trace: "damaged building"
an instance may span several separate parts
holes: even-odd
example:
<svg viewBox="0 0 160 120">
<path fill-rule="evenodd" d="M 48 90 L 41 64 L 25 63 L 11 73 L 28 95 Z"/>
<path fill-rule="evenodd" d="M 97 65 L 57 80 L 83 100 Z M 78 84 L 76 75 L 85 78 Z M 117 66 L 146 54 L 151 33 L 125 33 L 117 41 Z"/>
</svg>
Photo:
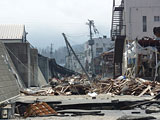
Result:
<svg viewBox="0 0 160 120">
<path fill-rule="evenodd" d="M 101 60 L 102 69 L 102 73 L 101 73 L 103 77 L 113 77 L 113 73 L 114 69 L 113 70 L 114 66 L 113 68 L 114 62 L 114 49 L 111 49 L 110 51 L 102 53 L 101 55 L 102 61 Z"/>
<path fill-rule="evenodd" d="M 0 44 L 0 107 L 0 119 L 4 117 L 3 116 L 4 111 L 8 111 L 5 113 L 7 113 L 6 118 L 11 118 L 13 114 L 11 114 L 14 110 L 15 109 L 11 107 L 15 104 L 12 101 L 12 99 L 14 99 L 20 95 L 20 87 L 22 84 L 21 85 L 21 80 L 11 59 L 4 44 L 1 41 Z M 9 103 L 9 106 L 7 107 L 4 105 L 7 104 Z"/>
<path fill-rule="evenodd" d="M 81 67 L 78 62 L 73 53 L 70 53 L 70 55 L 67 55 L 65 58 L 66 62 L 65 67 L 71 70 L 78 72 L 83 72 L 82 68 Z M 83 66 L 85 65 L 84 60 L 85 56 L 83 52 L 77 52 L 76 54 L 78 58 Z"/>
<path fill-rule="evenodd" d="M 120 0 L 120 2 L 113 0 L 113 15 L 111 35 L 112 41 L 104 36 L 103 38 L 94 38 L 85 43 L 85 53 L 75 53 L 63 32 L 63 34 L 67 47 L 69 47 L 73 54 L 68 53 L 66 60 L 68 69 L 60 65 L 59 65 L 53 57 L 49 58 L 38 53 L 38 50 L 29 43 L 26 38 L 27 33 L 24 25 L 0 25 L 0 89 L 0 119 L 64 119 L 81 119 L 83 120 L 88 119 L 97 120 L 101 119 L 116 120 L 150 120 L 160 118 L 159 114 L 160 110 L 160 82 L 158 81 L 160 77 L 160 41 L 154 37 L 160 37 L 160 32 L 157 34 L 155 30 L 153 35 L 153 28 L 159 26 L 160 18 L 159 10 L 160 2 L 157 0 Z M 113 40 L 115 43 L 115 47 L 112 46 Z M 84 74 L 78 72 L 83 70 Z M 93 45 L 93 50 L 92 52 L 91 45 Z M 82 67 L 85 66 L 87 71 Z M 73 70 L 79 71 L 75 73 Z M 114 74 L 114 78 L 110 77 Z"/>
<path fill-rule="evenodd" d="M 154 72 L 158 70 L 155 66 L 150 65 L 150 67 L 145 68 L 143 67 L 147 65 L 141 66 L 139 65 L 146 59 L 152 63 L 149 64 L 157 64 L 155 62 L 153 63 L 153 58 L 151 61 L 151 57 L 156 58 L 155 51 L 159 45 L 157 43 L 154 39 L 155 37 L 153 33 L 153 28 L 159 26 L 159 19 L 160 15 L 158 11 L 160 10 L 160 4 L 158 0 L 125 0 L 117 1 L 113 0 L 113 16 L 112 23 L 111 36 L 113 41 L 115 41 L 115 45 L 114 64 L 114 76 L 118 76 L 122 74 L 126 74 L 130 73 L 134 76 L 145 77 L 152 77 L 152 79 L 154 78 L 157 73 Z M 148 72 L 153 73 L 151 74 L 146 74 L 148 73 L 143 71 L 146 71 L 139 68 L 146 69 L 150 69 Z M 136 53 L 137 51 L 141 51 L 141 53 Z M 144 52 L 144 55 L 140 54 Z M 154 68 L 156 70 L 150 70 Z M 150 38 L 145 38 L 145 37 L 149 37 Z M 149 45 L 144 45 L 144 44 L 148 44 Z M 149 41 L 152 39 L 153 41 Z M 152 45 L 153 42 L 154 45 Z"/>
<path fill-rule="evenodd" d="M 110 41 L 110 38 L 108 38 L 105 36 L 104 35 L 102 39 L 102 37 L 98 38 L 93 38 L 94 42 L 93 47 L 93 58 L 97 59 L 96 58 L 98 57 L 104 52 L 108 51 L 108 47 L 112 46 L 112 43 L 114 42 Z M 91 62 L 92 58 L 91 45 L 90 47 L 88 40 L 84 45 L 85 60 L 84 62 L 86 70 L 90 72 L 91 72 Z M 96 63 L 96 60 L 95 61 Z"/>
<path fill-rule="evenodd" d="M 0 40 L 4 43 L 7 50 L 14 64 L 19 75 L 23 82 L 25 87 L 37 86 L 38 84 L 38 50 L 32 47 L 30 43 L 27 41 L 26 36 L 28 34 L 25 30 L 25 26 L 21 24 L 13 24 L 3 25 L 4 24 L 0 25 Z"/>
</svg>

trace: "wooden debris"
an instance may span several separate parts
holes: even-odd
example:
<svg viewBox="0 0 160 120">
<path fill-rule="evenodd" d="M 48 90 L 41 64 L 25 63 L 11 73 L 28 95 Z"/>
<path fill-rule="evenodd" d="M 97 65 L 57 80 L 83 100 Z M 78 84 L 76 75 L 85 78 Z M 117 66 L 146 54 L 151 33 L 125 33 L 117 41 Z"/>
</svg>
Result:
<svg viewBox="0 0 160 120">
<path fill-rule="evenodd" d="M 86 77 L 84 76 L 73 76 L 69 77 L 65 77 L 61 79 L 53 79 L 53 81 L 50 88 L 46 88 L 46 90 L 34 92 L 31 94 L 31 92 L 26 91 L 22 91 L 25 95 L 32 95 L 36 96 L 47 95 L 85 95 L 89 93 L 95 92 L 98 94 L 104 94 L 111 93 L 117 95 L 131 95 L 138 96 L 149 95 L 153 96 L 158 94 L 160 91 L 160 83 L 146 80 L 139 78 L 134 78 L 136 79 L 131 78 L 119 77 L 116 79 L 112 79 L 100 80 L 100 78 L 95 79 L 93 82 L 87 81 Z M 52 86 L 53 83 L 56 83 L 56 86 L 55 84 Z"/>
<path fill-rule="evenodd" d="M 142 91 L 143 92 L 139 95 L 138 96 L 140 97 L 146 93 L 150 88 L 151 90 L 151 86 L 149 84 L 148 87 Z"/>
</svg>

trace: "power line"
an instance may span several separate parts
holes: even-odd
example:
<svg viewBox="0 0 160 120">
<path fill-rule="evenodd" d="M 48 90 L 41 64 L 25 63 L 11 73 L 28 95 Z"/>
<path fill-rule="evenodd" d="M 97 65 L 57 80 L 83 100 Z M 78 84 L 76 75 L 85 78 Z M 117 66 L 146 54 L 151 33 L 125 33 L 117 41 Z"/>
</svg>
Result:
<svg viewBox="0 0 160 120">
<path fill-rule="evenodd" d="M 51 43 L 50 54 L 50 58 L 53 58 L 53 45 L 55 45 Z"/>
</svg>

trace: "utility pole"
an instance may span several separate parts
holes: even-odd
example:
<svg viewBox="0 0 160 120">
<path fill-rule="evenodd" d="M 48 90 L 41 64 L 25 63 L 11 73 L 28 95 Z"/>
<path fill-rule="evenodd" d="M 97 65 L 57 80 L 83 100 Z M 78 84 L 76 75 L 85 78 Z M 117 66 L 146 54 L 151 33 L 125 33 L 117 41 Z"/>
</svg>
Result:
<svg viewBox="0 0 160 120">
<path fill-rule="evenodd" d="M 115 5 L 115 0 L 113 0 L 113 8 Z"/>
<path fill-rule="evenodd" d="M 50 58 L 53 58 L 53 44 L 51 42 L 50 54 Z"/>
<path fill-rule="evenodd" d="M 91 80 L 87 72 L 81 63 L 79 59 L 71 46 L 67 39 L 66 35 L 63 33 L 62 34 L 63 36 L 67 46 L 69 47 L 77 60 L 80 65 L 82 69 L 86 75 L 88 79 L 88 80 L 92 81 Z"/>
<path fill-rule="evenodd" d="M 92 20 L 87 20 L 90 21 L 86 24 L 89 25 L 90 35 L 90 40 L 88 40 L 88 42 L 91 47 L 91 68 L 92 74 L 95 74 L 94 63 L 94 56 L 93 49 L 94 41 L 92 37 L 93 37 L 92 28 L 93 25 L 94 27 L 94 21 Z"/>
</svg>

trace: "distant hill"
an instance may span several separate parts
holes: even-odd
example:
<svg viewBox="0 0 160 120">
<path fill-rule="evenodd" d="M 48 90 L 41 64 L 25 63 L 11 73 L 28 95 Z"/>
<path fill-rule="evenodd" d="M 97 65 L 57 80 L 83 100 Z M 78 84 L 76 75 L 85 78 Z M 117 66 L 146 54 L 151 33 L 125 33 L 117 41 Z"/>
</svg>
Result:
<svg viewBox="0 0 160 120">
<path fill-rule="evenodd" d="M 58 49 L 54 51 L 53 56 L 56 60 L 57 63 L 63 65 L 65 64 L 65 58 L 68 54 L 67 48 L 65 47 L 62 47 L 58 48 Z M 84 44 L 80 44 L 78 45 L 74 45 L 72 46 L 74 50 L 76 53 L 83 52 L 84 52 Z M 48 47 L 44 49 L 39 49 L 39 53 L 47 57 L 50 57 L 50 47 Z M 106 46 L 108 51 L 114 48 L 114 42 L 110 41 L 107 42 L 109 42 L 108 46 Z"/>
<path fill-rule="evenodd" d="M 54 51 L 53 56 L 56 60 L 56 62 L 59 64 L 63 64 L 61 65 L 65 64 L 65 58 L 68 54 L 67 48 L 65 47 L 62 47 L 58 48 L 58 49 Z M 80 44 L 78 45 L 74 45 L 72 46 L 75 52 L 83 52 L 84 50 L 84 44 Z M 47 48 L 43 49 L 39 49 L 39 53 L 47 57 L 50 57 L 50 48 Z"/>
</svg>

